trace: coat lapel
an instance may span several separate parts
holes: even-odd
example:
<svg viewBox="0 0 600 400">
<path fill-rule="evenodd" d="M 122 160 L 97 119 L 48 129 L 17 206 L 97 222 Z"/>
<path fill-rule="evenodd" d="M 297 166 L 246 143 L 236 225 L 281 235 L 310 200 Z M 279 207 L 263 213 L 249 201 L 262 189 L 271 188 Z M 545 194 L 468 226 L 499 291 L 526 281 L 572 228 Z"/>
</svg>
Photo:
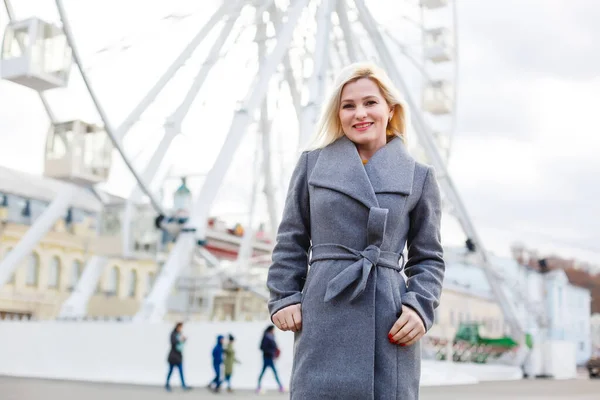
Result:
<svg viewBox="0 0 600 400">
<path fill-rule="evenodd" d="M 407 196 L 411 194 L 415 167 L 415 160 L 408 152 L 400 138 L 395 138 L 376 152 L 366 165 L 363 165 L 354 143 L 344 136 L 331 144 L 322 149 L 316 162 L 308 181 L 310 185 L 323 187 L 343 193 L 362 203 L 367 207 L 379 207 L 376 194 L 383 193 L 393 193 Z"/>
<path fill-rule="evenodd" d="M 375 193 L 355 146 L 345 135 L 331 144 L 323 148 L 320 153 L 308 181 L 309 185 L 322 187 L 334 190 L 342 193 L 360 202 L 369 208 L 379 206 Z"/>
<path fill-rule="evenodd" d="M 393 193 L 407 196 L 411 194 L 412 190 L 415 166 L 415 160 L 408 152 L 404 144 L 400 138 L 394 138 L 383 147 L 377 151 L 364 167 L 371 185 L 375 193 Z"/>
</svg>

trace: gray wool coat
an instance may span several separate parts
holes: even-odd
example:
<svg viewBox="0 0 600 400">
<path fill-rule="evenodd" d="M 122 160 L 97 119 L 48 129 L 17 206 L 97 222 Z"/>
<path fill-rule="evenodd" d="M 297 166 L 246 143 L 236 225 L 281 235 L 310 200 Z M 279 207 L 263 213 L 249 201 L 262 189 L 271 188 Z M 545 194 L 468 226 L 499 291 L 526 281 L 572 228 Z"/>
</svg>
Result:
<svg viewBox="0 0 600 400">
<path fill-rule="evenodd" d="M 415 162 L 399 138 L 393 139 L 374 154 L 367 164 L 363 165 L 354 143 L 344 136 L 325 148 L 302 153 L 292 176 L 267 282 L 271 295 L 269 305 L 270 315 L 287 306 L 301 302 L 303 327 L 295 336 L 294 358 L 291 385 L 291 399 L 301 400 L 330 399 L 359 400 L 418 399 L 420 372 L 420 344 L 403 347 L 389 343 L 387 334 L 400 314 L 403 304 L 415 310 L 422 319 L 427 330 L 433 325 L 434 310 L 439 303 L 444 273 L 443 252 L 440 239 L 441 202 L 438 185 L 432 168 Z M 401 274 L 401 255 L 406 243 L 409 252 L 404 268 L 407 282 Z"/>
</svg>

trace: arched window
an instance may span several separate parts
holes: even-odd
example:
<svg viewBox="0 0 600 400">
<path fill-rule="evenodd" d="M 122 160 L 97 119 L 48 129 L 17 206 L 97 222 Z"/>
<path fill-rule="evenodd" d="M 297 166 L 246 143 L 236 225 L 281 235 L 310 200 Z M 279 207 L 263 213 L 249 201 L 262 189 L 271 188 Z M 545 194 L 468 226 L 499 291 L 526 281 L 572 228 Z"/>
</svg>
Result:
<svg viewBox="0 0 600 400">
<path fill-rule="evenodd" d="M 134 297 L 136 296 L 137 282 L 137 273 L 135 270 L 131 270 L 129 278 L 129 282 L 128 295 L 130 297 Z"/>
<path fill-rule="evenodd" d="M 80 278 L 83 271 L 83 264 L 82 262 L 78 260 L 74 260 L 71 268 L 70 287 L 75 288 Z"/>
<path fill-rule="evenodd" d="M 119 273 L 119 269 L 116 265 L 110 270 L 107 288 L 107 290 L 110 294 L 117 295 L 118 295 L 119 282 L 120 280 Z"/>
<path fill-rule="evenodd" d="M 39 282 L 39 277 L 40 261 L 39 257 L 37 253 L 31 253 L 27 261 L 26 279 L 25 283 L 29 286 L 37 286 Z"/>
<path fill-rule="evenodd" d="M 61 268 L 61 264 L 60 260 L 57 256 L 53 256 L 50 262 L 48 280 L 48 288 L 58 288 L 60 284 Z"/>
</svg>

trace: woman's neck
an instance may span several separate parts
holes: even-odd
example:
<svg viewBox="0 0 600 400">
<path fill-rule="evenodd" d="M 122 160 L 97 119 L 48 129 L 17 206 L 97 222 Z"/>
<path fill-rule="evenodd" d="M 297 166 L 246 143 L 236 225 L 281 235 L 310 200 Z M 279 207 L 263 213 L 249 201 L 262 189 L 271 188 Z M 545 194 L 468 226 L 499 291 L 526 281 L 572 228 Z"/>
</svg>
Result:
<svg viewBox="0 0 600 400">
<path fill-rule="evenodd" d="M 356 144 L 356 147 L 360 157 L 362 160 L 367 161 L 381 148 L 385 146 L 386 142 L 385 141 L 381 143 L 377 142 L 378 143 Z"/>
</svg>

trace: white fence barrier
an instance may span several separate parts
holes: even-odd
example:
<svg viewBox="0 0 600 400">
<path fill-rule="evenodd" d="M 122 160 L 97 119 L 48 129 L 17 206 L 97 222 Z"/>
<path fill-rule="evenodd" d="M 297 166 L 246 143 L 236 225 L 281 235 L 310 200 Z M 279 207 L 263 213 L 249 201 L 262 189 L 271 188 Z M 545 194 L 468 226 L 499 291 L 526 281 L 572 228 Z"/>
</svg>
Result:
<svg viewBox="0 0 600 400">
<path fill-rule="evenodd" d="M 167 371 L 167 357 L 169 349 L 169 335 L 173 326 L 167 323 L 153 324 L 124 322 L 45 322 L 1 321 L 0 326 L 0 375 L 56 379 L 152 385 L 164 385 Z M 184 349 L 184 368 L 186 383 L 191 386 L 206 386 L 213 377 L 211 353 L 219 334 L 233 334 L 235 338 L 236 357 L 242 362 L 235 366 L 232 382 L 235 388 L 255 389 L 262 364 L 262 356 L 258 346 L 267 322 L 257 322 L 189 323 L 184 325 L 184 333 L 188 339 Z M 474 383 L 485 380 L 499 380 L 520 379 L 520 369 L 515 367 L 465 364 L 450 364 L 446 362 L 423 361 L 422 385 L 442 385 Z M 276 332 L 276 338 L 282 351 L 276 364 L 281 379 L 288 388 L 292 364 L 293 333 Z M 263 379 L 263 387 L 268 389 L 277 387 L 269 369 Z M 175 371 L 170 381 L 173 386 L 179 385 L 179 376 Z"/>
</svg>

